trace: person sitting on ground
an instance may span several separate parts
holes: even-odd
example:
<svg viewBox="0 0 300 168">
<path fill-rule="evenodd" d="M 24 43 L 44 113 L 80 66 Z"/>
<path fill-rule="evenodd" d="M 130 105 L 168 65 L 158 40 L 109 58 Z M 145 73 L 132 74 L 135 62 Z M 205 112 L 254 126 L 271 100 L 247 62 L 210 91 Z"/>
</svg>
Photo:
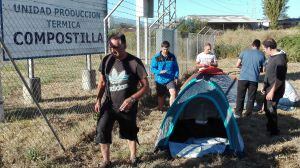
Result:
<svg viewBox="0 0 300 168">
<path fill-rule="evenodd" d="M 204 46 L 204 51 L 201 53 L 197 55 L 196 60 L 196 64 L 197 68 L 201 69 L 206 68 L 210 66 L 212 66 L 217 67 L 218 65 L 216 56 L 211 52 L 212 48 L 210 43 L 206 43 Z"/>
</svg>

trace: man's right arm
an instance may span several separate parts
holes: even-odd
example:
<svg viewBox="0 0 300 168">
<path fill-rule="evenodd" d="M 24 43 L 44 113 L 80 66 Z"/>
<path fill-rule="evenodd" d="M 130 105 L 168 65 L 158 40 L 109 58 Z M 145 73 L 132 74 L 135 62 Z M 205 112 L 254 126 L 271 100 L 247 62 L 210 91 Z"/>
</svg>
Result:
<svg viewBox="0 0 300 168">
<path fill-rule="evenodd" d="M 242 62 L 240 58 L 239 58 L 236 64 L 236 68 L 241 68 L 241 64 Z"/>
<path fill-rule="evenodd" d="M 217 55 L 213 55 L 213 59 L 211 63 L 210 62 L 210 66 L 218 67 L 218 62 L 216 56 Z"/>
<path fill-rule="evenodd" d="M 155 75 L 160 74 L 160 71 L 158 69 L 158 64 L 156 60 L 156 55 L 152 58 L 151 65 L 151 72 Z"/>
<path fill-rule="evenodd" d="M 238 60 L 236 64 L 236 68 L 241 68 L 242 64 L 243 54 L 244 56 L 244 51 L 242 51 L 239 55 L 239 56 Z"/>
<path fill-rule="evenodd" d="M 105 86 L 106 84 L 105 79 L 102 73 L 100 72 L 98 84 L 98 88 L 97 86 L 98 91 L 95 107 L 95 111 L 98 112 L 99 112 L 101 103 L 101 100 L 105 91 Z"/>
<path fill-rule="evenodd" d="M 196 67 L 199 68 L 200 61 L 199 58 L 199 53 L 196 57 Z"/>
<path fill-rule="evenodd" d="M 260 62 L 260 72 L 263 73 L 265 72 L 265 68 L 266 64 L 265 56 L 263 56 L 261 61 Z"/>
</svg>

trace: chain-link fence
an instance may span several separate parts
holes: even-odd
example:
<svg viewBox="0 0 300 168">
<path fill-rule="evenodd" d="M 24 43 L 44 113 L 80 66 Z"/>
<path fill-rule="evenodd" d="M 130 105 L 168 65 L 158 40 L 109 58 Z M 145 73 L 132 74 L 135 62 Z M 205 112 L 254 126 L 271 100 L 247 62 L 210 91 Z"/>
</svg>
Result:
<svg viewBox="0 0 300 168">
<path fill-rule="evenodd" d="M 199 33 L 198 34 L 194 33 L 186 33 L 180 32 L 176 30 L 172 30 L 174 33 L 174 54 L 176 55 L 180 69 L 180 73 L 181 75 L 191 71 L 196 67 L 194 66 L 190 66 L 195 64 L 197 54 L 198 54 L 204 51 L 203 50 L 205 43 L 210 43 L 214 49 L 215 41 L 218 31 L 208 28 L 206 30 Z M 159 46 L 156 43 L 156 32 L 158 31 L 153 30 L 150 37 L 151 40 L 150 53 L 148 58 L 151 59 L 152 56 L 160 49 L 155 47 Z"/>
<path fill-rule="evenodd" d="M 18 0 L 14 1 L 2 1 L 1 22 L 1 43 L 2 49 L 1 56 L 5 60 L 0 62 L 1 70 L 1 86 L 3 100 L 4 120 L 0 125 L 0 166 L 30 167 L 35 165 L 35 161 L 42 161 L 63 154 L 63 149 L 68 149 L 77 143 L 88 133 L 93 131 L 96 123 L 94 118 L 93 107 L 95 100 L 95 92 L 88 89 L 83 89 L 86 81 L 86 75 L 95 76 L 93 69 L 98 69 L 101 57 L 95 55 L 91 57 L 84 55 L 72 56 L 76 53 L 96 53 L 101 51 L 102 34 L 97 28 L 103 27 L 102 18 L 106 12 L 106 4 L 102 1 L 94 0 L 78 1 L 72 0 L 59 2 L 42 0 L 38 2 L 33 0 Z M 34 96 L 32 97 L 21 78 L 24 78 Z M 16 69 L 10 60 L 11 55 L 16 65 Z M 90 82 L 95 87 L 95 80 Z M 88 69 L 91 73 L 85 73 Z M 35 103 L 34 98 L 39 102 Z"/>
<path fill-rule="evenodd" d="M 85 56 L 78 57 L 40 59 L 35 60 L 35 75 L 41 79 L 41 100 L 39 103 L 58 135 L 62 143 L 67 148 L 75 144 L 85 132 L 89 132 L 93 130 L 93 126 L 96 122 L 93 118 L 93 105 L 95 101 L 95 93 L 90 91 L 85 91 L 82 89 L 82 72 L 85 68 Z M 30 158 L 33 157 L 48 157 L 52 154 L 62 152 L 54 136 L 39 112 L 35 104 L 28 103 L 27 99 L 31 99 L 28 94 L 24 94 L 24 85 L 9 62 L 2 63 L 1 76 L 4 101 L 4 106 L 5 122 L 1 124 L 1 146 L 3 158 L 11 164 L 19 160 L 23 160 L 23 157 L 30 157 L 29 159 L 43 159 L 41 158 Z M 27 61 L 17 61 L 17 64 L 23 75 L 26 75 Z M 96 69 L 100 61 L 99 57 L 93 57 L 94 62 L 93 67 Z M 37 86 L 33 86 L 32 89 L 35 90 Z"/>
<path fill-rule="evenodd" d="M 24 78 L 38 103 L 34 102 L 32 97 L 24 85 L 24 83 L 9 58 L 7 51 L 3 50 L 2 55 L 6 61 L 0 61 L 1 72 L 0 76 L 2 93 L 4 114 L 4 121 L 0 123 L 0 166 L 30 167 L 35 166 L 36 162 L 50 159 L 63 154 L 59 141 L 67 150 L 74 146 L 89 134 L 95 130 L 96 118 L 93 111 L 96 95 L 95 84 L 97 80 L 96 72 L 103 56 L 94 54 L 90 56 L 82 55 L 71 56 L 74 50 L 80 53 L 87 48 L 93 49 L 94 41 L 97 46 L 102 38 L 94 33 L 93 35 L 75 30 L 87 29 L 88 31 L 93 27 L 99 27 L 98 22 L 94 22 L 93 18 L 98 13 L 91 13 L 87 12 L 88 18 L 84 18 L 78 23 L 71 19 L 66 22 L 60 21 L 67 18 L 65 9 L 69 9 L 69 16 L 79 5 L 81 11 L 102 11 L 101 15 L 107 12 L 98 0 L 75 1 L 75 0 L 66 1 L 58 6 L 46 1 L 37 2 L 33 0 L 17 0 L 2 6 L 3 21 L 1 37 L 5 45 L 15 58 L 16 67 Z M 180 68 L 181 75 L 192 69 L 197 53 L 197 44 L 201 53 L 205 41 L 214 44 L 215 34 L 190 34 L 186 37 L 177 31 L 175 51 Z M 126 21 L 126 28 L 122 27 L 117 30 L 125 32 L 128 44 L 127 51 L 136 56 L 136 36 L 135 29 L 130 28 L 135 21 L 131 13 L 123 11 L 130 8 L 120 9 L 118 16 L 125 14 L 127 19 L 131 17 L 131 21 Z M 148 59 L 149 66 L 151 58 L 156 53 L 156 29 L 150 31 L 150 43 Z M 140 46 L 141 57 L 145 62 L 144 45 L 144 31 L 145 27 L 141 27 Z M 51 16 L 57 11 L 58 19 L 54 15 L 52 19 L 41 21 L 46 15 Z M 41 58 L 41 49 L 48 58 Z M 53 126 L 53 130 L 57 135 L 56 139 L 49 125 Z M 154 89 L 154 83 L 150 75 L 150 82 Z M 12 34 L 11 38 L 6 38 L 5 34 Z M 42 112 L 50 123 L 47 123 L 43 117 Z M 75 47 L 69 43 L 77 41 Z M 86 82 L 91 83 L 86 90 Z M 54 57 L 63 55 L 68 57 Z M 20 17 L 26 15 L 27 19 Z M 119 21 L 116 25 L 122 25 Z M 54 42 L 60 45 L 53 45 Z M 41 33 L 37 28 L 41 28 Z M 20 59 L 22 57 L 30 59 Z M 18 24 L 23 26 L 16 27 Z M 133 7 L 135 5 L 128 3 Z"/>
</svg>

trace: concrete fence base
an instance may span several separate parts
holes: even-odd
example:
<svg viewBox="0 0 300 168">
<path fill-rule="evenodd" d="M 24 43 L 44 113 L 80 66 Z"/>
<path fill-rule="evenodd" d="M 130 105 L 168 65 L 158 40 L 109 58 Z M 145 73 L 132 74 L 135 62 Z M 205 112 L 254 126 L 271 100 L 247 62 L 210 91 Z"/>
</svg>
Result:
<svg viewBox="0 0 300 168">
<path fill-rule="evenodd" d="M 41 83 L 40 78 L 36 77 L 32 78 L 27 78 L 26 81 L 30 89 L 33 93 L 33 95 L 38 102 L 40 102 L 42 98 L 41 95 Z M 32 104 L 34 103 L 33 99 L 29 93 L 25 86 L 23 86 L 23 93 L 24 103 L 27 104 Z"/>
<path fill-rule="evenodd" d="M 83 70 L 82 75 L 82 86 L 83 90 L 91 91 L 91 90 L 96 88 L 96 71 L 94 70 Z"/>
</svg>

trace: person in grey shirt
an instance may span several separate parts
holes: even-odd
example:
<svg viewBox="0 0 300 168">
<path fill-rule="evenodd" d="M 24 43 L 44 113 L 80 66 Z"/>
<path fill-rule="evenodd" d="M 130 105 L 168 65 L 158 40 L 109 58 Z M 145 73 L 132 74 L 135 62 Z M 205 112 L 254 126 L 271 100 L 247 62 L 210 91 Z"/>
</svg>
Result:
<svg viewBox="0 0 300 168">
<path fill-rule="evenodd" d="M 236 67 L 241 69 L 239 78 L 238 83 L 237 92 L 236 107 L 235 114 L 236 118 L 241 117 L 244 107 L 245 96 L 247 91 L 248 91 L 248 98 L 246 106 L 246 111 L 244 115 L 247 116 L 251 115 L 256 97 L 256 93 L 258 86 L 259 75 L 262 70 L 265 61 L 265 57 L 263 53 L 259 50 L 260 46 L 260 40 L 256 39 L 255 39 L 252 44 L 251 48 L 242 51 L 236 64 Z"/>
</svg>

